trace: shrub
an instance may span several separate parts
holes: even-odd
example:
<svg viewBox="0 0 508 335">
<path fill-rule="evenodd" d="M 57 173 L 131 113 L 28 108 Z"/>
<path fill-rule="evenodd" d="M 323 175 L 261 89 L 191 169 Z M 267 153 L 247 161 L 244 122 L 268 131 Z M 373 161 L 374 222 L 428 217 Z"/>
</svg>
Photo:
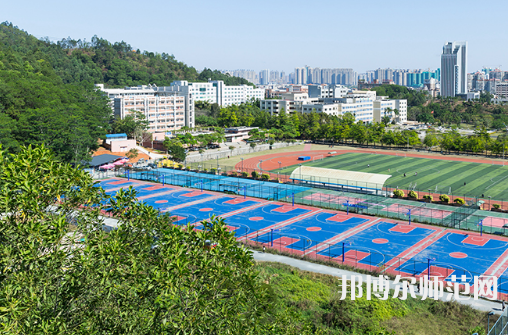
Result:
<svg viewBox="0 0 508 335">
<path fill-rule="evenodd" d="M 441 201 L 445 203 L 449 203 L 450 199 L 447 195 L 443 194 L 439 196 L 440 201 Z"/>
<path fill-rule="evenodd" d="M 262 174 L 261 178 L 263 179 L 261 180 L 268 181 L 270 177 L 270 175 L 268 174 Z"/>
<path fill-rule="evenodd" d="M 214 168 L 213 168 L 209 171 L 213 174 L 215 174 L 217 170 Z"/>
<path fill-rule="evenodd" d="M 230 176 L 235 177 L 237 176 L 237 173 L 234 171 L 230 173 Z"/>
<path fill-rule="evenodd" d="M 208 169 L 204 168 L 206 169 L 203 169 L 204 172 L 208 172 Z"/>
<path fill-rule="evenodd" d="M 257 171 L 253 171 L 251 174 L 252 177 L 256 179 L 256 177 L 257 179 L 259 175 Z"/>
<path fill-rule="evenodd" d="M 247 172 L 243 172 L 241 173 L 242 177 L 248 177 L 248 173 Z"/>
<path fill-rule="evenodd" d="M 493 204 L 493 206 L 492 204 L 493 208 L 498 209 L 500 209 L 501 206 L 498 204 Z"/>
<path fill-rule="evenodd" d="M 227 172 L 224 172 L 220 175 L 224 176 L 227 176 Z"/>
<path fill-rule="evenodd" d="M 404 197 L 404 192 L 401 190 L 397 189 L 393 191 L 393 195 L 397 197 Z"/>
<path fill-rule="evenodd" d="M 462 205 L 465 204 L 465 200 L 461 198 L 456 198 L 455 200 L 454 198 L 454 203 Z"/>
<path fill-rule="evenodd" d="M 178 168 L 181 169 L 183 168 L 183 165 L 182 164 L 178 164 Z"/>
<path fill-rule="evenodd" d="M 409 198 L 417 199 L 418 198 L 418 194 L 414 191 L 413 190 L 409 192 L 408 195 Z"/>
<path fill-rule="evenodd" d="M 433 201 L 433 196 L 431 195 L 424 195 L 423 198 L 424 199 L 431 201 Z"/>
</svg>

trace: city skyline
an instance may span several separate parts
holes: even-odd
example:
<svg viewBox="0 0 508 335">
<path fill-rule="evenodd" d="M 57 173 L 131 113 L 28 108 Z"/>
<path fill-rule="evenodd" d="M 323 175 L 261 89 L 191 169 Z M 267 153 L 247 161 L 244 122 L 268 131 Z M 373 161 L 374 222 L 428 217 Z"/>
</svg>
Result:
<svg viewBox="0 0 508 335">
<path fill-rule="evenodd" d="M 468 61 L 470 69 L 503 65 L 504 55 L 508 54 L 508 44 L 499 42 L 498 31 L 502 31 L 502 15 L 508 8 L 507 1 L 493 1 L 488 5 L 496 11 L 489 13 L 488 34 L 469 22 L 487 8 L 475 1 L 443 1 L 430 0 L 424 3 L 412 3 L 396 0 L 381 3 L 371 0 L 366 0 L 360 8 L 353 3 L 344 1 L 328 1 L 315 5 L 299 0 L 289 3 L 260 1 L 254 6 L 227 0 L 221 1 L 221 6 L 202 1 L 168 3 L 156 0 L 150 3 L 150 8 L 159 7 L 169 10 L 149 11 L 150 24 L 140 23 L 138 15 L 143 8 L 133 11 L 134 2 L 100 2 L 93 0 L 78 8 L 60 0 L 54 0 L 50 4 L 30 1 L 23 4 L 12 2 L 4 4 L 0 20 L 9 21 L 37 37 L 49 37 L 52 41 L 68 37 L 90 40 L 95 34 L 112 42 L 125 41 L 137 49 L 172 54 L 180 61 L 201 70 L 205 67 L 215 69 L 252 69 L 258 72 L 264 69 L 274 69 L 290 73 L 297 67 L 308 65 L 323 68 L 351 68 L 359 73 L 378 68 L 407 69 L 429 68 L 434 69 L 440 67 L 441 48 L 446 41 L 469 41 Z M 294 25 L 293 20 L 285 21 L 280 18 L 320 18 L 303 26 Z M 282 40 L 291 48 L 280 48 Z M 447 12 L 455 14 L 441 18 Z"/>
</svg>

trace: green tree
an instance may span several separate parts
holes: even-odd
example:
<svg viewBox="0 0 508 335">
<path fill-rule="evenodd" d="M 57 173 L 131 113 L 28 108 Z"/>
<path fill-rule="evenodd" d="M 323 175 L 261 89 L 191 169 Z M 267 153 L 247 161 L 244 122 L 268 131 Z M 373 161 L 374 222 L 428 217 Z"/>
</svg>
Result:
<svg viewBox="0 0 508 335">
<path fill-rule="evenodd" d="M 291 322 L 291 316 L 284 306 L 276 305 L 270 286 L 258 279 L 251 252 L 236 241 L 234 234 L 230 233 L 223 219 L 212 217 L 210 222 L 202 221 L 203 229 L 197 230 L 191 225 L 184 227 L 172 224 L 171 214 L 162 214 L 153 208 L 136 200 L 136 191 L 132 188 L 118 191 L 114 198 L 108 197 L 102 189 L 94 187 L 94 182 L 87 173 L 68 164 L 58 163 L 47 148 L 25 148 L 15 157 L 0 149 L 0 212 L 16 214 L 0 216 L 0 307 L 0 316 L 3 332 L 15 334 L 106 334 L 174 334 L 178 333 L 225 334 L 280 334 L 311 333 L 309 328 L 297 329 Z M 103 229 L 103 219 L 99 216 L 105 202 L 118 222 L 117 229 L 108 232 Z"/>
<path fill-rule="evenodd" d="M 181 142 L 175 139 L 172 139 L 168 137 L 166 137 L 163 143 L 164 146 L 168 152 L 169 155 L 174 161 L 181 162 L 185 161 L 186 157 L 186 152 Z"/>
</svg>

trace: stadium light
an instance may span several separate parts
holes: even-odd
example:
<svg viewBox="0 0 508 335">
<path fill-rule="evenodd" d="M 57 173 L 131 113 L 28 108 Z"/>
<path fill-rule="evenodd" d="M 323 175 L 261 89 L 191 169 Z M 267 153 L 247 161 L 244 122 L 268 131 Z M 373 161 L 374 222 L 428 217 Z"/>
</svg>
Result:
<svg viewBox="0 0 508 335">
<path fill-rule="evenodd" d="M 244 171 L 243 166 L 243 164 L 244 158 L 241 158 L 242 164 L 242 173 Z"/>
</svg>

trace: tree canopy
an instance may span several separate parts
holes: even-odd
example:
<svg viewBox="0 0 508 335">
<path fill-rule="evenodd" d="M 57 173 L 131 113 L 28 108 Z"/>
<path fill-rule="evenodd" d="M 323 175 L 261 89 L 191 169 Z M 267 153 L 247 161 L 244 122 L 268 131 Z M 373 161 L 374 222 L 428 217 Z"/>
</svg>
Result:
<svg viewBox="0 0 508 335">
<path fill-rule="evenodd" d="M 310 334 L 310 329 L 291 316 L 290 309 L 274 300 L 271 287 L 258 278 L 251 252 L 238 243 L 222 219 L 211 218 L 210 222 L 202 222 L 204 229 L 196 230 L 194 226 L 173 226 L 171 214 L 163 214 L 142 202 L 137 201 L 135 189 L 121 190 L 113 197 L 108 196 L 101 188 L 95 187 L 93 180 L 86 172 L 57 161 L 49 149 L 42 147 L 20 149 L 18 155 L 10 155 L 0 148 L 0 213 L 10 213 L 0 216 L 0 322 L 3 333 L 16 334 L 269 334 Z M 108 232 L 103 229 L 104 219 L 99 215 L 106 207 L 118 221 L 118 228 Z"/>
</svg>

